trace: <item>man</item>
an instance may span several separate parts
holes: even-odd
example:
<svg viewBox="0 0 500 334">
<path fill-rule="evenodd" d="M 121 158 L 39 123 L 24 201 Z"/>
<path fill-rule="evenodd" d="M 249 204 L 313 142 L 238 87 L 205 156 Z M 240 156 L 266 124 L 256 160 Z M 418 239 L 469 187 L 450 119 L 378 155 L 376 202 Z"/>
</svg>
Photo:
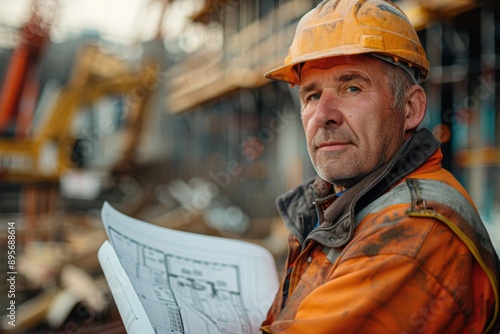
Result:
<svg viewBox="0 0 500 334">
<path fill-rule="evenodd" d="M 427 129 L 418 129 L 426 110 L 426 93 L 419 83 L 428 77 L 429 64 L 414 29 L 403 12 L 390 1 L 372 0 L 332 0 L 323 2 L 301 19 L 284 65 L 267 73 L 267 77 L 300 86 L 301 115 L 310 157 L 318 176 L 279 198 L 278 208 L 289 230 L 289 250 L 283 283 L 261 329 L 265 333 L 398 333 L 499 333 L 498 286 L 499 262 L 488 235 L 467 192 L 450 173 L 441 167 L 442 154 L 438 142 Z"/>
</svg>

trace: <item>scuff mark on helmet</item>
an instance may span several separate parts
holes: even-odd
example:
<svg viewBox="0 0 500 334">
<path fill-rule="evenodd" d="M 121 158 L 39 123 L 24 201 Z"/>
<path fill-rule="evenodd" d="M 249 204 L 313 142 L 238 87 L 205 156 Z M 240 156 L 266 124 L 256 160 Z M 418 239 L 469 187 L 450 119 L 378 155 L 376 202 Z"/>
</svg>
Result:
<svg viewBox="0 0 500 334">
<path fill-rule="evenodd" d="M 334 11 L 337 7 L 340 1 L 341 0 L 336 0 L 335 2 L 324 0 L 326 1 L 321 2 L 317 7 L 319 10 L 318 18 L 319 16 L 320 18 L 329 14 L 329 13 Z"/>
<path fill-rule="evenodd" d="M 380 4 L 376 6 L 381 10 L 389 12 L 403 19 L 409 23 L 411 23 L 404 13 L 392 6 L 385 4 Z"/>
<path fill-rule="evenodd" d="M 355 14 L 359 14 L 358 13 L 361 8 L 367 1 L 368 0 L 361 0 L 356 4 L 355 13 Z"/>
</svg>

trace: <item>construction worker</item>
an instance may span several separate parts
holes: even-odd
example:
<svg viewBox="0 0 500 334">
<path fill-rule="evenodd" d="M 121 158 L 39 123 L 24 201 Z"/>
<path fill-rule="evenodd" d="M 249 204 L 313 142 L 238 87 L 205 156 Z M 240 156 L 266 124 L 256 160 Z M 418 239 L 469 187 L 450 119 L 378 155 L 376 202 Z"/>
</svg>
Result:
<svg viewBox="0 0 500 334">
<path fill-rule="evenodd" d="M 318 176 L 278 198 L 277 206 L 289 231 L 289 249 L 283 281 L 261 329 L 265 333 L 364 333 L 499 333 L 499 292 L 498 279 L 500 264 L 487 232 L 469 195 L 454 177 L 441 166 L 442 153 L 439 144 L 430 131 L 419 127 L 426 113 L 426 94 L 420 83 L 429 76 L 429 63 L 415 31 L 405 14 L 393 2 L 378 0 L 331 0 L 322 2 L 301 19 L 284 65 L 267 73 L 266 77 L 298 85 L 302 120 L 309 154 Z"/>
</svg>

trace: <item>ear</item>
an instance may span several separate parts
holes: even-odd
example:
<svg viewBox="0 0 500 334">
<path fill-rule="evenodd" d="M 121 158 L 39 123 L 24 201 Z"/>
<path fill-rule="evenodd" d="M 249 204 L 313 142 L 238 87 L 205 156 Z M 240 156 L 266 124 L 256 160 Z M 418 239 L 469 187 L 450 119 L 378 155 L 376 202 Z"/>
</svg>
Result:
<svg viewBox="0 0 500 334">
<path fill-rule="evenodd" d="M 410 131 L 416 129 L 423 120 L 425 116 L 427 105 L 426 93 L 422 87 L 418 85 L 414 85 L 409 89 L 405 106 L 405 132 Z"/>
</svg>

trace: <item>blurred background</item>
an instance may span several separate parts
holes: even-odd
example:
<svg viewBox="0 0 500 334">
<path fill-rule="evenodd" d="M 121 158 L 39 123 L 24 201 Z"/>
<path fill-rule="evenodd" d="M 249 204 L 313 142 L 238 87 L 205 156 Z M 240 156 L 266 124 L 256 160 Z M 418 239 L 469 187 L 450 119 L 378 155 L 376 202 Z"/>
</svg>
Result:
<svg viewBox="0 0 500 334">
<path fill-rule="evenodd" d="M 274 206 L 275 197 L 314 174 L 306 150 L 294 88 L 264 79 L 264 72 L 282 63 L 300 17 L 321 1 L 311 0 L 0 0 L 0 275 L 7 275 L 7 248 L 9 227 L 16 227 L 16 327 L 9 326 L 2 315 L 0 331 L 16 333 L 124 333 L 123 328 L 95 255 L 106 236 L 101 226 L 100 211 L 104 200 L 130 216 L 175 229 L 247 240 L 267 246 L 280 264 L 286 254 L 286 236 Z M 500 7 L 496 1 L 460 0 L 397 0 L 417 29 L 431 63 L 431 77 L 425 84 L 429 100 L 428 113 L 424 123 L 442 142 L 445 165 L 471 193 L 496 245 L 500 244 L 500 185 L 499 116 L 500 96 Z M 3 277 L 0 284 L 0 313 L 4 315 L 9 287 Z"/>
</svg>

